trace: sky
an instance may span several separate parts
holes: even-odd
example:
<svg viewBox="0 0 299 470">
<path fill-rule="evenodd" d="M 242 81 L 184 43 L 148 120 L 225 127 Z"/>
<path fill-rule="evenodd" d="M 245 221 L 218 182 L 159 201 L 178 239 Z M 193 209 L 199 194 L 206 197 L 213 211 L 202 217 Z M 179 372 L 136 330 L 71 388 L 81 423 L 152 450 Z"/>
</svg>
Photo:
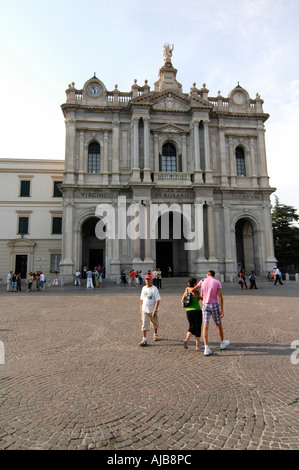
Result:
<svg viewBox="0 0 299 470">
<path fill-rule="evenodd" d="M 271 116 L 266 122 L 266 150 L 270 183 L 281 203 L 295 207 L 299 211 L 299 158 L 296 137 L 299 132 L 299 28 L 299 0 L 152 0 L 148 2 L 137 0 L 67 0 L 0 0 L 0 84 L 1 88 L 0 129 L 0 158 L 63 159 L 65 150 L 65 126 L 61 106 L 66 100 L 65 90 L 72 81 L 79 90 L 95 74 L 111 91 L 117 83 L 119 91 L 130 91 L 135 78 L 140 86 L 146 78 L 152 90 L 163 62 L 163 45 L 167 42 L 175 45 L 172 57 L 173 66 L 178 70 L 177 79 L 183 86 L 183 92 L 188 93 L 194 82 L 200 89 L 205 82 L 211 96 L 217 96 L 219 90 L 224 97 L 239 83 L 253 99 L 258 92 L 264 101 L 263 109 Z"/>
</svg>

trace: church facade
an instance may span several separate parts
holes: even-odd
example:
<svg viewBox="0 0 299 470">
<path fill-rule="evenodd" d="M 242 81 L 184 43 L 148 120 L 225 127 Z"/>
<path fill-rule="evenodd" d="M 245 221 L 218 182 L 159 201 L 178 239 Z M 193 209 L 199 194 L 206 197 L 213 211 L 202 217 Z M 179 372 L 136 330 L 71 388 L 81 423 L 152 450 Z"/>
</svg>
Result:
<svg viewBox="0 0 299 470">
<path fill-rule="evenodd" d="M 94 267 L 100 264 L 105 266 L 107 278 L 118 280 L 122 269 L 128 271 L 133 268 L 145 272 L 157 267 L 165 274 L 170 267 L 174 275 L 203 277 L 209 269 L 214 269 L 223 280 L 232 281 L 239 269 L 253 270 L 259 275 L 272 271 L 275 261 L 272 230 L 270 194 L 275 190 L 269 186 L 265 142 L 265 123 L 269 116 L 263 110 L 263 101 L 258 94 L 253 99 L 239 83 L 225 98 L 219 94 L 211 98 L 205 84 L 199 89 L 195 82 L 187 94 L 177 80 L 177 72 L 172 63 L 173 48 L 168 43 L 164 47 L 164 61 L 152 90 L 147 81 L 140 86 L 135 79 L 130 91 L 121 92 L 116 84 L 114 90 L 109 91 L 102 80 L 95 75 L 78 90 L 73 82 L 66 91 L 66 101 L 62 106 L 66 127 L 66 143 L 64 177 L 60 188 L 63 194 L 63 217 L 60 274 L 64 283 L 73 279 L 74 272 L 84 266 Z"/>
</svg>

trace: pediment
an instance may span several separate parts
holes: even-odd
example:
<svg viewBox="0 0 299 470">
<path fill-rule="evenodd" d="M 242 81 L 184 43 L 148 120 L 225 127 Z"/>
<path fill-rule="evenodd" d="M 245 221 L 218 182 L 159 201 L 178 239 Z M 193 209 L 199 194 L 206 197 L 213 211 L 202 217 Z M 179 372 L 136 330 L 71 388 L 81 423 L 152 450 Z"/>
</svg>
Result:
<svg viewBox="0 0 299 470">
<path fill-rule="evenodd" d="M 161 92 L 152 92 L 144 94 L 131 100 L 131 105 L 146 106 L 151 107 L 153 111 L 174 112 L 187 112 L 194 108 L 208 110 L 212 109 L 212 104 L 204 100 L 198 96 L 194 96 L 190 97 L 190 95 L 180 93 L 169 90 Z"/>
<path fill-rule="evenodd" d="M 185 129 L 176 125 L 170 124 L 166 124 L 162 126 L 153 130 L 154 133 L 180 134 L 188 134 L 186 133 L 190 132 Z"/>
<path fill-rule="evenodd" d="M 152 105 L 153 110 L 160 111 L 184 112 L 189 111 L 190 109 L 190 104 L 187 98 L 183 95 L 174 92 L 166 91 L 157 95 Z"/>
</svg>

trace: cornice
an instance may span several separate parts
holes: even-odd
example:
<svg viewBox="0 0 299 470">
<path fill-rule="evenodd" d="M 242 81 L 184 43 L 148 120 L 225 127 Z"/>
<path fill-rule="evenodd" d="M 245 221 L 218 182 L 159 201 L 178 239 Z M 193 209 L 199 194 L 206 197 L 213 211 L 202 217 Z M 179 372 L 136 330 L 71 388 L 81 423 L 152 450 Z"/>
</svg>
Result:
<svg viewBox="0 0 299 470">
<path fill-rule="evenodd" d="M 264 123 L 270 116 L 271 115 L 264 113 L 239 113 L 227 111 L 225 112 L 212 110 L 210 114 L 211 118 L 219 118 L 228 119 L 249 120 L 247 119 L 254 120 L 262 120 Z"/>
</svg>

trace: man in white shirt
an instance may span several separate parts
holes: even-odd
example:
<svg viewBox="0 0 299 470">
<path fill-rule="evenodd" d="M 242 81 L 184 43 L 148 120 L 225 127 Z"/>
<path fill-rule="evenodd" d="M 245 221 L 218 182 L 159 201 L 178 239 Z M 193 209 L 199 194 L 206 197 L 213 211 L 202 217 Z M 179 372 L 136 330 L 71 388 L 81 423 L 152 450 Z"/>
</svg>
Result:
<svg viewBox="0 0 299 470">
<path fill-rule="evenodd" d="M 7 276 L 7 291 L 10 291 L 12 286 L 12 276 L 13 272 L 11 270 L 10 272 Z"/>
<path fill-rule="evenodd" d="M 74 284 L 75 286 L 79 286 L 81 285 L 80 281 L 80 277 L 81 273 L 77 270 L 75 274 L 75 280 Z"/>
<path fill-rule="evenodd" d="M 158 340 L 157 332 L 158 330 L 158 312 L 160 301 L 160 295 L 158 289 L 152 285 L 152 277 L 149 273 L 145 277 L 145 285 L 142 289 L 140 299 L 140 312 L 142 323 L 141 329 L 142 331 L 142 340 L 139 345 L 142 347 L 147 346 L 147 341 L 146 334 L 150 329 L 150 325 L 152 325 L 154 332 L 153 340 L 156 341 Z"/>
<path fill-rule="evenodd" d="M 281 274 L 280 270 L 276 267 L 274 267 L 275 280 L 274 285 L 276 285 L 278 281 L 281 285 L 283 285 L 282 281 L 281 280 Z"/>
<path fill-rule="evenodd" d="M 94 286 L 93 287 L 92 275 L 92 271 L 89 269 L 86 273 L 87 280 L 86 287 L 87 288 L 93 288 Z"/>
</svg>

